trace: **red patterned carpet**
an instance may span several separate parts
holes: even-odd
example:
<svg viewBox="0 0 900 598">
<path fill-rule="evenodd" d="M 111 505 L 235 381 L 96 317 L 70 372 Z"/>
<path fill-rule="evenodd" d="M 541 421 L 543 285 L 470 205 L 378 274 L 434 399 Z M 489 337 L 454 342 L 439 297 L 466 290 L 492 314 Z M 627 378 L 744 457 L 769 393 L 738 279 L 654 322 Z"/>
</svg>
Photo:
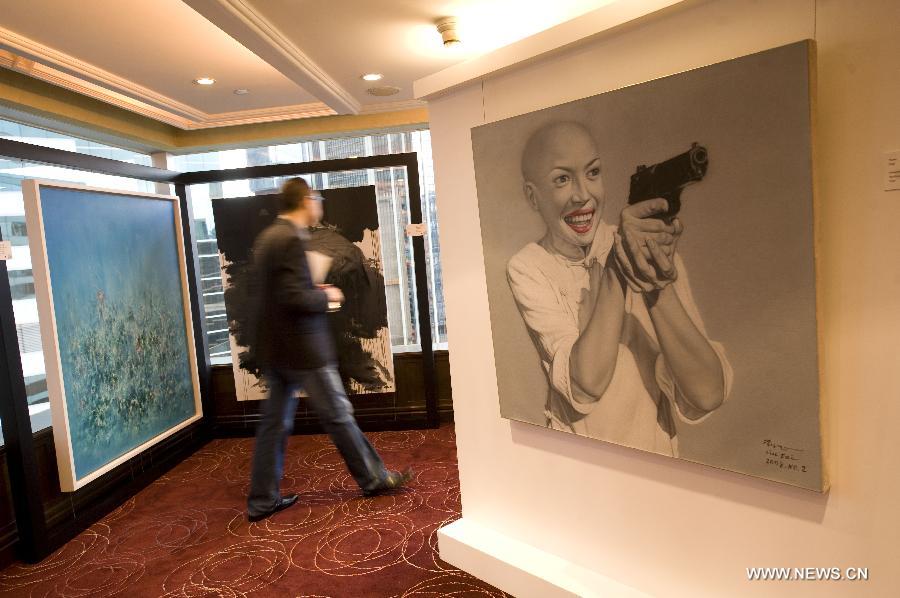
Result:
<svg viewBox="0 0 900 598">
<path fill-rule="evenodd" d="M 414 466 L 417 474 L 410 487 L 391 496 L 363 499 L 326 436 L 297 436 L 290 439 L 283 490 L 299 492 L 299 503 L 263 522 L 248 524 L 244 509 L 253 439 L 215 440 L 38 565 L 15 564 L 0 572 L 0 596 L 47 597 L 161 596 L 166 598 L 212 596 L 229 598 L 279 596 L 319 598 L 390 597 L 506 596 L 501 592 L 438 559 L 436 530 L 460 516 L 459 490 L 453 427 L 444 425 L 440 430 L 374 433 L 367 435 L 392 469 Z"/>
</svg>

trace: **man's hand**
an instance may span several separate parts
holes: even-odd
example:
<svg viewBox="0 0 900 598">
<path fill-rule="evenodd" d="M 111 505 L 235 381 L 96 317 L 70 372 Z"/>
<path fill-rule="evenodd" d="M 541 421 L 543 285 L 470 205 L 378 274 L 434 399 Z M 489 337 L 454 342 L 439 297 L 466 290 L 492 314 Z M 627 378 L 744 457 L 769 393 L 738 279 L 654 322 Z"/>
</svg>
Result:
<svg viewBox="0 0 900 598">
<path fill-rule="evenodd" d="M 343 293 L 339 288 L 331 285 L 321 285 L 320 287 L 326 294 L 327 298 L 330 303 L 343 303 L 345 298 Z"/>
<path fill-rule="evenodd" d="M 670 284 L 677 278 L 677 271 L 674 265 L 674 255 L 677 242 L 684 228 L 676 217 L 670 225 L 653 216 L 664 213 L 668 210 L 668 202 L 660 197 L 628 206 L 622 210 L 619 229 L 615 239 L 616 263 L 630 288 L 636 292 L 649 292 L 661 289 Z"/>
</svg>

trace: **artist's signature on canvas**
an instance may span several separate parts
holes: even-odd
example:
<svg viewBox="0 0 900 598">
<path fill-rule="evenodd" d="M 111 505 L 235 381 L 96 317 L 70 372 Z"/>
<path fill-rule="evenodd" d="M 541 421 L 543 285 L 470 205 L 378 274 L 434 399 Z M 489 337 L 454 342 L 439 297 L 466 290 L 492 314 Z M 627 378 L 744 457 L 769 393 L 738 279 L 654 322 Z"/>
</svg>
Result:
<svg viewBox="0 0 900 598">
<path fill-rule="evenodd" d="M 807 466 L 802 463 L 803 457 L 804 449 L 795 448 L 774 441 L 770 439 L 765 439 L 761 442 L 765 450 L 765 462 L 767 466 L 783 470 L 804 473 L 808 472 Z"/>
</svg>

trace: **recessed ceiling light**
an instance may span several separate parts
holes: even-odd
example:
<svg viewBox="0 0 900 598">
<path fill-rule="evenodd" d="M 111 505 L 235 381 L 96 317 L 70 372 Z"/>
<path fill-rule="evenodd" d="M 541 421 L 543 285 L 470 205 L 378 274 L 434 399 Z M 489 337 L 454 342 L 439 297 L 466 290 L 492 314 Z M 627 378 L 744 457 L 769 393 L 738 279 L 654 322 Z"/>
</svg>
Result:
<svg viewBox="0 0 900 598">
<path fill-rule="evenodd" d="M 367 89 L 367 93 L 374 96 L 388 96 L 397 94 L 400 90 L 400 88 L 393 86 L 380 86 Z"/>
<path fill-rule="evenodd" d="M 383 75 L 379 73 L 368 73 L 361 76 L 362 79 L 366 81 L 377 81 L 382 79 Z"/>
<path fill-rule="evenodd" d="M 238 88 L 232 92 L 236 95 L 246 95 L 250 93 L 251 92 L 247 89 L 243 88 Z"/>
<path fill-rule="evenodd" d="M 193 81 L 195 84 L 202 85 L 211 85 L 215 83 L 215 79 L 208 77 L 200 77 L 202 78 L 198 78 Z"/>
</svg>

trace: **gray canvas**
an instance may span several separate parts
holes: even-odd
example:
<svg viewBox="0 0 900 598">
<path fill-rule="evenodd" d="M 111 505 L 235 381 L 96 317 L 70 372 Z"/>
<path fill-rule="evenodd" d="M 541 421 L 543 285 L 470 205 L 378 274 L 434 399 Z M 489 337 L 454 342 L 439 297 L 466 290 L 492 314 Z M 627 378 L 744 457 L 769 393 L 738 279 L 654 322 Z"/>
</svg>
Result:
<svg viewBox="0 0 900 598">
<path fill-rule="evenodd" d="M 681 196 L 678 284 L 689 289 L 705 335 L 720 357 L 723 376 L 731 370 L 726 400 L 696 423 L 670 409 L 670 422 L 660 424 L 678 444 L 672 456 L 819 491 L 828 488 L 822 462 L 817 349 L 813 213 L 811 87 L 810 78 L 811 42 L 802 42 L 473 128 L 472 141 L 501 413 L 502 417 L 547 427 L 548 380 L 560 373 L 543 369 L 535 331 L 526 326 L 525 309 L 511 288 L 510 260 L 530 244 L 544 238 L 548 224 L 526 199 L 522 160 L 528 138 L 558 122 L 585 129 L 596 145 L 605 195 L 602 219 L 617 226 L 638 166 L 657 164 L 685 153 L 697 142 L 709 155 L 703 179 L 685 187 Z M 578 412 L 572 418 L 571 431 L 615 442 L 617 435 L 578 432 Z M 641 373 L 659 374 L 658 364 L 636 364 Z M 620 442 L 636 448 L 668 454 L 662 450 Z M 664 395 L 650 393 L 655 401 Z"/>
</svg>

